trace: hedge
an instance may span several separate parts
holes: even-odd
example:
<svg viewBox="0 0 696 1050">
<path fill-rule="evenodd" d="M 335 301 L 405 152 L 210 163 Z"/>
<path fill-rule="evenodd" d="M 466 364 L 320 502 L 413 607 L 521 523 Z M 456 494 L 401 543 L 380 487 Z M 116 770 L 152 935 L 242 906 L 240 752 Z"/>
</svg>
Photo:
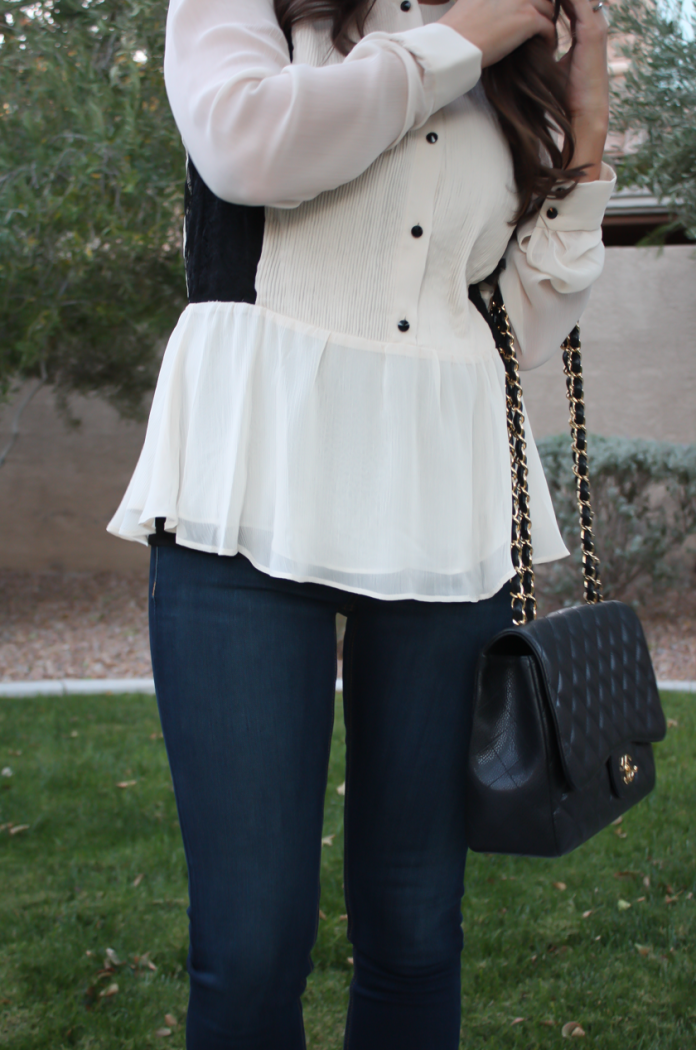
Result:
<svg viewBox="0 0 696 1050">
<path fill-rule="evenodd" d="M 650 594 L 672 587 L 695 586 L 694 557 L 696 530 L 696 446 L 646 440 L 589 435 L 588 444 L 596 542 L 605 597 L 644 602 Z M 543 568 L 543 591 L 567 605 L 581 600 L 579 530 L 569 437 L 564 434 L 539 440 L 538 447 L 562 534 L 572 557 Z"/>
</svg>

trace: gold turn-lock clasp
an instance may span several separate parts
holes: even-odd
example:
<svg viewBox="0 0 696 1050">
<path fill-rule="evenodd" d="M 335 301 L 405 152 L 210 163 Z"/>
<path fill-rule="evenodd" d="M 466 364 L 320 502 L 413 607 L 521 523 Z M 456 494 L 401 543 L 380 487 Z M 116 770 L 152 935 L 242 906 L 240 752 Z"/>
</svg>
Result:
<svg viewBox="0 0 696 1050">
<path fill-rule="evenodd" d="M 628 785 L 632 783 L 638 772 L 638 766 L 633 761 L 630 755 L 627 753 L 620 758 L 619 766 L 624 783 Z"/>
</svg>

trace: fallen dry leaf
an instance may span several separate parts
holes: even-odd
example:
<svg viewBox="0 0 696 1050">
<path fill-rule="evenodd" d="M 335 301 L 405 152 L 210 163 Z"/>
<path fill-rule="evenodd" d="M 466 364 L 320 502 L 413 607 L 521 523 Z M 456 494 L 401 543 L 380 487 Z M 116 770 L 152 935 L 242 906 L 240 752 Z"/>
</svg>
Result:
<svg viewBox="0 0 696 1050">
<path fill-rule="evenodd" d="M 558 890 L 560 891 L 564 891 L 567 889 L 567 885 L 563 882 L 559 881 L 553 883 L 553 887 Z"/>
<path fill-rule="evenodd" d="M 150 739 L 153 740 L 159 739 L 163 738 L 163 734 L 160 732 L 155 731 L 150 734 Z"/>
<path fill-rule="evenodd" d="M 354 965 L 354 960 L 352 956 L 347 957 L 347 959 L 348 965 Z"/>
<path fill-rule="evenodd" d="M 341 783 L 336 789 L 337 793 L 341 796 L 345 796 L 345 792 L 346 788 L 345 782 Z"/>
<path fill-rule="evenodd" d="M 118 993 L 119 987 L 117 983 L 112 983 L 106 988 L 102 990 L 99 994 L 99 998 L 107 998 L 112 997 Z"/>
<path fill-rule="evenodd" d="M 614 826 L 620 825 L 622 823 L 623 819 L 623 815 L 621 815 L 613 821 L 610 823 Z"/>
<path fill-rule="evenodd" d="M 586 1035 L 584 1030 L 579 1023 L 570 1021 L 572 1022 L 565 1023 L 561 1031 L 561 1033 L 563 1038 L 574 1037 L 582 1037 Z"/>
<path fill-rule="evenodd" d="M 165 1024 L 171 1028 L 175 1028 L 178 1027 L 178 1022 L 176 1018 L 171 1014 L 167 1013 L 164 1018 Z"/>
<path fill-rule="evenodd" d="M 321 842 L 322 846 L 326 845 L 327 846 L 332 846 L 335 836 L 335 832 L 322 838 Z"/>
<path fill-rule="evenodd" d="M 347 914 L 343 914 L 339 916 L 339 920 L 346 920 L 348 919 L 348 915 Z"/>
<path fill-rule="evenodd" d="M 72 732 L 71 730 L 70 737 L 72 738 L 76 738 L 80 735 L 79 734 L 77 730 L 73 730 Z"/>
<path fill-rule="evenodd" d="M 551 1019 L 541 1020 L 541 1024 L 548 1027 L 552 1027 L 555 1026 L 555 1021 Z"/>
<path fill-rule="evenodd" d="M 636 949 L 641 957 L 647 957 L 650 953 L 650 946 L 643 945 L 636 943 L 635 945 Z"/>
<path fill-rule="evenodd" d="M 582 915 L 583 919 L 587 919 L 592 913 L 592 912 L 591 908 L 590 910 L 586 910 Z"/>
<path fill-rule="evenodd" d="M 137 888 L 140 884 L 144 877 L 144 873 L 139 873 L 135 878 L 132 883 L 132 887 Z"/>
<path fill-rule="evenodd" d="M 170 1027 L 160 1027 L 155 1032 L 155 1036 L 160 1038 L 169 1037 L 172 1033 Z"/>
<path fill-rule="evenodd" d="M 511 1026 L 513 1026 L 521 1023 L 525 1021 L 525 1017 L 517 1017 L 511 1022 Z"/>
<path fill-rule="evenodd" d="M 649 876 L 644 876 L 643 879 L 643 885 L 646 889 L 651 887 L 650 886 L 650 880 Z"/>
<path fill-rule="evenodd" d="M 671 904 L 676 902 L 678 898 L 676 897 L 678 896 L 672 896 L 669 895 L 665 896 L 665 903 L 667 904 Z M 11 831 L 10 833 L 11 835 L 15 832 Z"/>
<path fill-rule="evenodd" d="M 631 908 L 631 904 L 627 901 L 623 899 L 619 899 L 617 903 L 618 908 L 621 912 L 627 910 Z"/>
<path fill-rule="evenodd" d="M 627 837 L 627 832 L 624 831 L 619 828 L 617 828 L 614 833 L 620 838 L 622 839 L 626 839 Z"/>
<path fill-rule="evenodd" d="M 686 896 L 685 900 L 686 899 L 689 900 L 693 899 L 694 894 L 690 891 Z"/>
<path fill-rule="evenodd" d="M 667 727 L 670 728 L 678 728 L 679 725 L 678 720 L 672 718 L 668 718 L 667 721 Z"/>
<path fill-rule="evenodd" d="M 4 777 L 8 777 L 8 778 L 13 776 L 13 772 L 10 766 L 6 766 L 0 771 L 0 775 Z"/>
<path fill-rule="evenodd" d="M 636 902 L 645 902 L 647 898 L 644 896 L 642 896 L 638 898 L 637 897 Z"/>
<path fill-rule="evenodd" d="M 115 951 L 111 948 L 107 947 L 106 952 L 106 957 L 104 965 L 106 966 L 109 964 L 113 966 L 118 966 L 122 965 L 121 961 Z"/>
<path fill-rule="evenodd" d="M 318 914 L 320 919 L 325 920 L 326 920 L 327 917 L 325 913 L 321 910 L 320 909 Z"/>
<path fill-rule="evenodd" d="M 93 954 L 91 950 L 86 950 L 85 955 L 89 957 L 93 956 L 91 955 Z"/>
<path fill-rule="evenodd" d="M 135 780 L 127 780 L 125 781 L 121 781 L 116 784 L 117 787 L 123 789 L 128 788 L 135 785 L 138 782 Z"/>
<path fill-rule="evenodd" d="M 9 835 L 13 836 L 30 828 L 30 826 L 25 824 L 21 824 L 19 825 L 15 825 L 9 828 Z"/>
</svg>

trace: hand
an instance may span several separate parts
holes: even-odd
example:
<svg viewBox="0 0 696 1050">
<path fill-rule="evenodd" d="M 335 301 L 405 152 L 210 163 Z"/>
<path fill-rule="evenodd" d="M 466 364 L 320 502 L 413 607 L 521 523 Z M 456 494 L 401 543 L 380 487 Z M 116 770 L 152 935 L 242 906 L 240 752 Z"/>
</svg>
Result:
<svg viewBox="0 0 696 1050">
<path fill-rule="evenodd" d="M 573 45 L 559 62 L 568 77 L 568 99 L 576 145 L 571 166 L 589 165 L 581 179 L 589 181 L 599 178 L 608 128 L 609 112 L 609 84 L 607 58 L 608 25 L 602 11 L 595 12 L 589 0 L 569 0 L 572 7 L 570 16 Z"/>
<path fill-rule="evenodd" d="M 497 62 L 533 36 L 540 35 L 547 40 L 553 50 L 556 46 L 556 30 L 554 22 L 554 6 L 551 0 L 457 0 L 454 6 L 438 21 L 451 27 L 480 49 L 483 55 L 482 64 L 484 68 Z M 583 0 L 589 8 L 589 0 Z"/>
</svg>

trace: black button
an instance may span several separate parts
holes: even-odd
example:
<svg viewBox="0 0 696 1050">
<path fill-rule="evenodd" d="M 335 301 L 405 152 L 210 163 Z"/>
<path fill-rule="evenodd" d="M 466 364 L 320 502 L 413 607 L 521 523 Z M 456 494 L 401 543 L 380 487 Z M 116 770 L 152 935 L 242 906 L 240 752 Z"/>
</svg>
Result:
<svg viewBox="0 0 696 1050">
<path fill-rule="evenodd" d="M 401 6 L 401 10 L 405 12 L 406 12 L 410 10 L 412 5 L 411 4 L 410 0 L 402 0 Z"/>
<path fill-rule="evenodd" d="M 426 142 L 433 144 L 438 141 L 438 136 L 436 132 L 431 132 L 426 135 Z"/>
<path fill-rule="evenodd" d="M 410 323 L 405 319 L 403 319 L 398 322 L 397 328 L 398 326 L 399 331 L 404 332 L 408 331 L 410 328 Z"/>
<path fill-rule="evenodd" d="M 416 225 L 411 229 L 411 233 L 413 237 L 418 238 L 423 235 L 423 229 L 420 225 Z"/>
<path fill-rule="evenodd" d="M 555 207 L 551 207 L 547 209 L 546 215 L 550 219 L 554 219 L 558 216 L 558 212 Z"/>
</svg>

